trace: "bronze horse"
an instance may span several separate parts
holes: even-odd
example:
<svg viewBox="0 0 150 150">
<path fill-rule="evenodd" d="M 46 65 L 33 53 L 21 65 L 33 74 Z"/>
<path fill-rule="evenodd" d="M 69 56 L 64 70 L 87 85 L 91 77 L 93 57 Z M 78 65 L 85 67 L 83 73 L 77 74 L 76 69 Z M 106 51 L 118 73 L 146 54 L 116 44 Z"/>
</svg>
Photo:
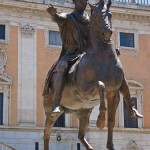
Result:
<svg viewBox="0 0 150 150">
<path fill-rule="evenodd" d="M 65 112 L 68 113 L 74 113 L 78 117 L 79 121 L 79 130 L 78 137 L 81 142 L 87 150 L 93 150 L 93 149 L 86 139 L 85 136 L 85 132 L 88 126 L 89 122 L 89 118 L 93 108 L 100 104 L 99 110 L 100 110 L 97 121 L 97 127 L 102 129 L 105 124 L 105 115 L 106 111 L 105 102 L 105 97 L 107 101 L 108 121 L 108 129 L 107 150 L 114 150 L 113 139 L 113 130 L 115 123 L 115 115 L 120 99 L 119 95 L 119 91 L 120 91 L 125 93 L 125 86 L 127 86 L 124 76 L 123 68 L 114 48 L 111 41 L 112 30 L 111 23 L 111 14 L 109 10 L 111 4 L 111 0 L 109 0 L 108 4 L 105 4 L 103 0 L 101 0 L 98 4 L 94 6 L 90 5 L 92 10 L 91 20 L 90 27 L 90 46 L 87 50 L 86 54 L 84 54 L 79 63 L 76 67 L 75 71 L 69 74 L 68 73 L 67 82 L 64 89 L 61 101 L 61 113 Z M 49 89 L 49 93 L 48 97 L 44 97 L 44 106 L 46 117 L 44 135 L 44 150 L 49 150 L 49 141 L 52 128 L 55 122 L 60 115 L 60 114 L 55 115 L 52 113 L 53 99 L 54 84 L 55 78 L 55 73 L 54 71 Z"/>
</svg>

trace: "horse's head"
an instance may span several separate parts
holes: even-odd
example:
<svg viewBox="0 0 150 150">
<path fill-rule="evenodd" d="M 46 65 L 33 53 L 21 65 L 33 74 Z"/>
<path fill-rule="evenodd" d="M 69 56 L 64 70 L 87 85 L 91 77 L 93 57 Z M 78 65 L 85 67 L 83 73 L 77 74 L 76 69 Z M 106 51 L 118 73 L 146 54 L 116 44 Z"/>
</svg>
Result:
<svg viewBox="0 0 150 150">
<path fill-rule="evenodd" d="M 95 34 L 96 38 L 100 38 L 105 42 L 109 42 L 111 38 L 112 33 L 111 18 L 111 13 L 109 9 L 111 5 L 111 0 L 109 0 L 107 4 L 105 4 L 104 0 L 101 0 L 95 5 L 88 4 L 90 5 L 92 14 L 91 15 L 91 23 L 90 27 L 91 25 L 92 34 Z"/>
</svg>

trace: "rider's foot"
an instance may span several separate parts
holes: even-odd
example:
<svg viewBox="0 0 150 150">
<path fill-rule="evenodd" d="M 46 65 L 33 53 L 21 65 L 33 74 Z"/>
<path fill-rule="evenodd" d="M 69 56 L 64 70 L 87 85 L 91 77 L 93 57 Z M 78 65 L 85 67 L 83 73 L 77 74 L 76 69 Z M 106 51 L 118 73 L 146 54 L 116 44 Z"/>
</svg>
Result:
<svg viewBox="0 0 150 150">
<path fill-rule="evenodd" d="M 56 106 L 52 112 L 55 113 L 60 113 L 60 107 L 58 106 L 57 108 Z"/>
<path fill-rule="evenodd" d="M 130 116 L 132 117 L 139 118 L 143 118 L 143 115 L 138 112 L 139 111 L 134 108 L 136 107 L 132 107 L 132 109 L 130 111 Z"/>
</svg>

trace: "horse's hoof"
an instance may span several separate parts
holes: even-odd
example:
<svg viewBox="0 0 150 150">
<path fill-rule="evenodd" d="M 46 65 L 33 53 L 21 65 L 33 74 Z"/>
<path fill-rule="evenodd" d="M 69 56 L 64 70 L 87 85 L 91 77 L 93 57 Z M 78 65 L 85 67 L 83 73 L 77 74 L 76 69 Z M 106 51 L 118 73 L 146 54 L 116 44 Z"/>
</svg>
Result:
<svg viewBox="0 0 150 150">
<path fill-rule="evenodd" d="M 107 144 L 107 146 L 106 146 L 108 150 L 115 150 L 114 145 L 112 144 Z"/>
<path fill-rule="evenodd" d="M 111 148 L 107 149 L 110 150 L 115 150 L 117 149 Z"/>
<path fill-rule="evenodd" d="M 96 124 L 99 129 L 103 129 L 105 125 L 105 121 L 103 121 L 97 120 L 97 123 Z"/>
<path fill-rule="evenodd" d="M 61 113 L 59 106 L 57 107 L 51 112 L 51 116 L 59 116 Z"/>
<path fill-rule="evenodd" d="M 138 110 L 136 110 L 133 106 L 132 109 L 130 112 L 130 116 L 132 117 L 139 118 L 143 118 L 143 115 L 138 112 Z"/>
<path fill-rule="evenodd" d="M 98 117 L 97 122 L 96 124 L 98 128 L 103 129 L 105 125 L 105 112 L 103 112 L 101 113 L 100 114 Z"/>
<path fill-rule="evenodd" d="M 58 106 L 57 108 L 56 106 L 52 112 L 55 113 L 60 113 L 60 107 Z"/>
<path fill-rule="evenodd" d="M 91 147 L 86 150 L 95 150 Z"/>
</svg>

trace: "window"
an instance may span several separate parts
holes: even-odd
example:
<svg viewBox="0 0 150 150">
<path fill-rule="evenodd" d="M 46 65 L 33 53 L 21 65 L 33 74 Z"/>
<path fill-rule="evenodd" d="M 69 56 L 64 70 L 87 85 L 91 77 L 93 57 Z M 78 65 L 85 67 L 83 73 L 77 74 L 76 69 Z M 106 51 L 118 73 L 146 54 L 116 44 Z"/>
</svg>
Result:
<svg viewBox="0 0 150 150">
<path fill-rule="evenodd" d="M 5 40 L 5 25 L 0 25 L 0 40 Z"/>
<path fill-rule="evenodd" d="M 138 128 L 138 119 L 133 117 L 130 117 L 128 109 L 126 105 L 125 100 L 124 101 L 124 127 L 127 128 Z M 132 97 L 132 98 L 134 102 L 135 107 L 137 110 L 137 97 Z"/>
<path fill-rule="evenodd" d="M 49 45 L 54 45 L 61 46 L 62 44 L 62 42 L 61 37 L 59 32 L 53 31 L 49 31 Z"/>
<path fill-rule="evenodd" d="M 118 126 L 122 128 L 143 128 L 143 119 L 141 119 L 130 117 L 128 109 L 124 100 L 124 98 L 122 94 L 120 94 L 120 101 L 118 109 Z M 142 114 L 143 114 L 142 110 L 143 98 L 143 90 L 144 88 L 142 84 L 136 81 L 132 80 L 129 80 L 127 81 L 128 83 L 131 96 L 134 101 L 135 108 Z"/>
<path fill-rule="evenodd" d="M 133 55 L 131 54 L 137 54 L 139 51 L 139 31 L 137 29 L 133 29 L 131 25 L 131 28 L 130 29 L 122 28 L 117 28 L 115 29 L 116 37 L 116 43 L 115 47 L 119 48 L 123 53 L 126 52 L 124 53 L 131 55 L 129 54 Z"/>
<path fill-rule="evenodd" d="M 0 125 L 3 125 L 3 93 L 0 93 Z"/>
<path fill-rule="evenodd" d="M 65 114 L 63 113 L 64 114 L 60 115 L 56 122 L 55 121 L 54 127 L 65 127 Z"/>
<path fill-rule="evenodd" d="M 3 20 L 3 22 L 1 19 L 0 24 L 0 43 L 6 44 L 10 44 L 10 22 L 8 21 Z"/>
<path fill-rule="evenodd" d="M 129 47 L 134 48 L 135 47 L 134 40 L 134 34 L 132 33 L 128 33 L 120 32 L 120 46 L 125 47 Z"/>
<path fill-rule="evenodd" d="M 10 96 L 11 90 L 12 79 L 9 75 L 10 78 L 8 78 L 5 76 L 1 75 L 0 80 L 1 80 L 0 87 L 0 125 L 5 125 L 5 126 L 9 124 L 9 119 L 10 109 L 9 104 L 11 96 L 11 94 Z"/>
</svg>

